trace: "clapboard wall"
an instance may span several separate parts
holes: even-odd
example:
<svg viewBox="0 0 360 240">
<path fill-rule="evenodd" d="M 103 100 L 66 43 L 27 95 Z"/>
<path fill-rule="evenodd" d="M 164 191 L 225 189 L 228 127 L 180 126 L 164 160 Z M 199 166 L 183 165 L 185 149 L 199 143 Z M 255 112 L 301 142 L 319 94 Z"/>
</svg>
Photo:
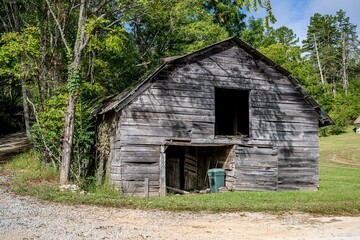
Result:
<svg viewBox="0 0 360 240">
<path fill-rule="evenodd" d="M 274 154 L 270 151 L 269 157 L 276 168 L 277 173 L 271 179 L 277 182 L 264 190 L 307 189 L 316 189 L 318 185 L 318 160 L 319 156 L 318 127 L 319 117 L 311 106 L 306 102 L 287 77 L 283 75 L 253 56 L 231 41 L 227 41 L 210 48 L 198 55 L 176 61 L 162 70 L 147 83 L 148 87 L 113 116 L 113 142 L 110 155 L 111 161 L 110 173 L 113 183 L 126 194 L 133 195 L 143 195 L 145 178 L 149 179 L 150 196 L 158 196 L 159 192 L 160 156 L 160 147 L 168 140 L 176 140 L 187 141 L 195 145 L 217 144 L 242 145 L 250 144 L 254 146 L 263 144 L 267 144 L 276 148 L 276 163 L 274 163 Z M 215 137 L 215 88 L 224 88 L 249 90 L 249 139 L 242 139 L 236 136 L 230 137 Z M 246 168 L 246 164 L 241 164 L 239 154 L 234 154 L 235 167 L 241 169 Z M 241 152 L 244 147 L 240 146 L 233 151 Z M 239 187 L 246 178 L 236 183 Z M 258 168 L 260 174 L 262 169 Z"/>
</svg>

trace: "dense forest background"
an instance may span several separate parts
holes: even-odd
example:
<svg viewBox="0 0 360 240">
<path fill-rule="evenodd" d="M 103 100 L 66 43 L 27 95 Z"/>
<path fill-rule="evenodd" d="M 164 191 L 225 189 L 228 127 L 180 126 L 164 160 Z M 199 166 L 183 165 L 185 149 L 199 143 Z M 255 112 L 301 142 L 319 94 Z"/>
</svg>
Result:
<svg viewBox="0 0 360 240">
<path fill-rule="evenodd" d="M 64 182 L 69 179 L 68 171 L 73 179 L 81 179 L 88 174 L 94 139 L 94 123 L 91 117 L 91 111 L 100 104 L 100 99 L 124 91 L 159 65 L 164 57 L 181 55 L 236 35 L 292 73 L 335 121 L 335 125 L 321 129 L 320 135 L 339 134 L 360 115 L 360 51 L 356 27 L 341 9 L 334 15 L 323 15 L 316 13 L 311 17 L 306 39 L 300 42 L 293 30 L 284 26 L 275 29 L 269 26 L 269 22 L 274 22 L 270 1 L 264 0 L 90 0 L 1 0 L 0 17 L 0 135 L 24 129 L 33 147 L 42 154 L 42 158 L 56 166 L 64 167 L 64 162 L 71 163 L 69 169 L 62 169 Z M 265 19 L 246 18 L 247 12 L 263 7 L 268 13 Z"/>
</svg>

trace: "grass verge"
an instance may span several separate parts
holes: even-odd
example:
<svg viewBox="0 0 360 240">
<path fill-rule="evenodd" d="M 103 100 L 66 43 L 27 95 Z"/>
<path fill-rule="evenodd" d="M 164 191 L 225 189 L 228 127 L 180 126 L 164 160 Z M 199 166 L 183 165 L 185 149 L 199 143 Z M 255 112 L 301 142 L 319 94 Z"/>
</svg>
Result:
<svg viewBox="0 0 360 240">
<path fill-rule="evenodd" d="M 146 199 L 121 196 L 108 185 L 104 185 L 99 187 L 87 186 L 88 194 L 82 194 L 60 191 L 57 184 L 58 178 L 58 172 L 51 167 L 40 162 L 34 152 L 25 153 L 17 156 L 4 167 L 5 170 L 16 173 L 11 185 L 14 190 L 20 194 L 33 195 L 40 199 L 75 204 L 92 204 L 106 206 L 146 209 L 155 209 L 175 211 L 208 211 L 212 212 L 247 211 L 281 212 L 294 211 L 328 215 L 360 215 L 360 136 L 350 131 L 342 135 L 320 138 L 320 190 L 315 192 L 299 191 L 271 192 L 234 192 L 215 194 L 182 196 L 174 195 L 163 198 L 156 198 Z"/>
</svg>

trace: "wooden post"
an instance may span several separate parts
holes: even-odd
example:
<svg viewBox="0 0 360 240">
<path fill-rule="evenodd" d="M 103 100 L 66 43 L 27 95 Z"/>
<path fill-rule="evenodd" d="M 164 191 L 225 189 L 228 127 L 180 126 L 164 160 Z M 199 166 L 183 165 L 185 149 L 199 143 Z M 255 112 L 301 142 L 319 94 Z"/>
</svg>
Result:
<svg viewBox="0 0 360 240">
<path fill-rule="evenodd" d="M 145 178 L 144 183 L 144 196 L 145 198 L 149 198 L 149 178 Z"/>
<path fill-rule="evenodd" d="M 166 161 L 165 147 L 163 144 L 160 149 L 160 188 L 159 192 L 161 198 L 162 197 L 166 196 Z"/>
</svg>

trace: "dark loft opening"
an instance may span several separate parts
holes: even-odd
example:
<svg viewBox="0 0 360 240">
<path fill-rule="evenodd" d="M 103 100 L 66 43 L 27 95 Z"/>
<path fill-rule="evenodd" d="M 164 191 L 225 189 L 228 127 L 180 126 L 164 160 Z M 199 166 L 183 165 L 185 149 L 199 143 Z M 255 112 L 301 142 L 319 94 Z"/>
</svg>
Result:
<svg viewBox="0 0 360 240">
<path fill-rule="evenodd" d="M 249 135 L 249 90 L 241 90 L 229 89 L 215 88 L 215 135 Z"/>
</svg>

